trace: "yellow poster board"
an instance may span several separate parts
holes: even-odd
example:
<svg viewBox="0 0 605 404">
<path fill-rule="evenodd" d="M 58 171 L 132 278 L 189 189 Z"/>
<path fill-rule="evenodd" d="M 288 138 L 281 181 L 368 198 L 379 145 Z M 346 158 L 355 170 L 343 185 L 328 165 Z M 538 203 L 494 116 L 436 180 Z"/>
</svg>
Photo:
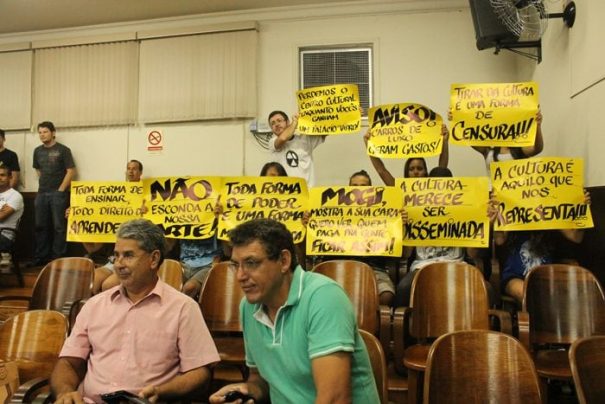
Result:
<svg viewBox="0 0 605 404">
<path fill-rule="evenodd" d="M 522 159 L 492 163 L 490 167 L 494 196 L 498 203 L 498 219 L 495 224 L 495 229 L 503 231 L 522 230 L 590 228 L 594 226 L 589 205 L 585 204 L 583 184 L 584 169 L 582 159 L 566 158 L 540 158 Z"/>
<path fill-rule="evenodd" d="M 534 82 L 514 83 L 451 84 L 450 106 L 452 117 L 450 128 L 450 142 L 454 144 L 463 145 L 493 147 L 498 146 L 514 147 L 533 146 L 535 139 L 537 126 L 536 117 L 539 108 L 538 85 Z"/>
<path fill-rule="evenodd" d="M 304 212 L 308 210 L 308 193 L 305 179 L 290 177 L 225 177 L 220 200 L 222 208 L 218 229 L 218 237 L 222 240 L 228 240 L 228 231 L 240 224 L 256 218 L 267 218 L 276 220 L 283 223 L 292 233 L 295 244 L 303 241 L 305 237 L 305 228 L 302 221 Z"/>
<path fill-rule="evenodd" d="M 296 92 L 299 112 L 298 130 L 301 134 L 314 135 L 333 135 L 357 133 L 361 128 L 361 110 L 357 85 L 349 84 L 339 84 L 305 89 Z"/>
<path fill-rule="evenodd" d="M 70 202 L 70 211 L 68 220 L 67 241 L 74 242 L 104 242 L 111 243 L 116 241 L 115 234 L 120 224 L 124 222 L 141 216 L 142 197 L 142 184 L 138 182 L 115 181 L 111 182 L 95 182 L 73 181 L 71 185 Z"/>
<path fill-rule="evenodd" d="M 401 210 L 401 191 L 394 187 L 348 187 L 318 187 L 310 189 L 310 197 L 311 215 L 307 227 L 307 238 L 306 251 L 307 255 L 387 256 L 398 257 L 402 255 L 401 235 L 402 231 Z"/>
<path fill-rule="evenodd" d="M 441 132 L 443 123 L 441 116 L 430 109 L 420 104 L 410 103 L 403 103 L 399 104 L 388 104 L 370 108 L 368 118 L 370 136 L 367 147 L 367 155 L 384 158 L 398 158 L 427 157 L 441 154 L 443 143 Z"/>
<path fill-rule="evenodd" d="M 487 177 L 451 177 L 449 178 L 396 178 L 396 186 L 400 187 L 403 192 L 403 202 L 404 208 L 408 215 L 408 221 L 404 225 L 404 235 L 403 244 L 413 246 L 466 247 L 489 247 L 489 219 L 487 213 L 489 195 Z"/>
<path fill-rule="evenodd" d="M 220 192 L 222 184 L 222 177 L 157 177 L 143 180 L 144 201 L 146 209 L 145 218 L 162 227 L 167 238 L 190 239 L 204 239 L 213 236 L 216 228 L 214 211 Z"/>
</svg>

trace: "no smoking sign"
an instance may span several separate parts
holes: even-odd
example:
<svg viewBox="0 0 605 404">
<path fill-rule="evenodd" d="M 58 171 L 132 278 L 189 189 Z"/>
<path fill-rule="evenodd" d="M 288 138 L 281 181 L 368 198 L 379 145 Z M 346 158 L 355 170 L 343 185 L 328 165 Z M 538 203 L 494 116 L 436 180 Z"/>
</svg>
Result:
<svg viewBox="0 0 605 404">
<path fill-rule="evenodd" d="M 152 130 L 147 133 L 147 150 L 150 152 L 159 152 L 163 150 L 163 136 L 161 131 L 156 130 Z"/>
</svg>

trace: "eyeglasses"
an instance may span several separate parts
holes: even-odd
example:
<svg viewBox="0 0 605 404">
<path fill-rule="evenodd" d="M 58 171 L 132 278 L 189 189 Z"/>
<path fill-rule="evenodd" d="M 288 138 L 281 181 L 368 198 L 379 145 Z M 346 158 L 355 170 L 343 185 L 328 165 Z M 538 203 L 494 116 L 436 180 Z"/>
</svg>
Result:
<svg viewBox="0 0 605 404">
<path fill-rule="evenodd" d="M 231 270 L 236 271 L 241 267 L 242 271 L 248 274 L 254 271 L 259 268 L 262 263 L 269 258 L 265 257 L 260 259 L 249 258 L 239 263 L 232 261 L 230 261 L 228 265 Z"/>
<path fill-rule="evenodd" d="M 109 257 L 108 260 L 111 264 L 115 264 L 117 261 L 121 259 L 122 261 L 126 263 L 130 263 L 136 259 L 148 253 L 144 252 L 143 254 L 137 255 L 134 252 L 130 251 L 126 251 L 125 253 L 121 254 L 114 252 L 114 255 Z"/>
</svg>

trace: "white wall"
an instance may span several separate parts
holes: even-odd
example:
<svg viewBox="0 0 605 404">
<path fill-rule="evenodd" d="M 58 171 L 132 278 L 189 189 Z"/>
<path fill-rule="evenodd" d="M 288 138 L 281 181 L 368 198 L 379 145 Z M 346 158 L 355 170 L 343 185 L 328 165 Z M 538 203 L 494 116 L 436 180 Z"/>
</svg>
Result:
<svg viewBox="0 0 605 404">
<path fill-rule="evenodd" d="M 466 1 L 434 1 L 412 2 L 403 0 L 347 6 L 281 9 L 248 13 L 234 13 L 132 25 L 123 25 L 0 37 L 0 42 L 39 40 L 64 36 L 83 36 L 139 29 L 143 24 L 146 29 L 242 20 L 255 20 L 259 22 L 258 117 L 263 121 L 272 109 L 283 109 L 288 112 L 296 111 L 295 92 L 298 88 L 298 47 L 337 44 L 372 43 L 374 48 L 374 104 L 420 101 L 446 116 L 449 99 L 449 87 L 452 82 L 478 82 L 513 81 L 518 79 L 517 56 L 505 53 L 495 57 L 488 51 L 476 51 L 472 21 Z M 144 163 L 146 176 L 189 174 L 257 175 L 263 163 L 272 159 L 247 131 L 248 122 L 234 120 L 230 121 L 167 124 L 150 127 L 119 127 L 64 130 L 58 132 L 58 140 L 72 148 L 81 180 L 122 180 L 126 161 L 134 157 Z M 372 169 L 363 148 L 362 133 L 330 138 L 315 151 L 317 185 L 345 183 L 351 173 L 363 168 L 369 171 L 376 183 L 381 182 Z M 31 168 L 31 156 L 34 148 L 39 144 L 35 133 L 15 133 L 8 136 L 7 145 L 19 154 L 25 174 L 23 190 L 36 191 L 37 182 Z M 451 146 L 450 165 L 455 175 L 483 175 L 485 170 L 481 156 L 470 149 Z M 161 155 L 149 155 L 144 146 L 148 129 L 162 129 L 165 139 L 165 149 Z M 401 175 L 404 161 L 390 160 L 386 164 L 395 176 Z M 437 163 L 434 157 L 428 162 L 431 167 Z M 435 2 L 439 7 L 430 7 Z"/>
<path fill-rule="evenodd" d="M 518 66 L 521 79 L 534 79 L 540 83 L 541 91 L 541 105 L 544 116 L 543 125 L 545 140 L 544 156 L 569 156 L 584 158 L 586 186 L 605 186 L 605 133 L 602 119 L 604 111 L 605 97 L 605 55 L 602 51 L 602 41 L 605 36 L 605 2 L 597 0 L 576 1 L 577 13 L 574 27 L 570 29 L 565 26 L 562 20 L 551 20 L 546 34 L 543 38 L 543 61 L 538 66 L 533 62 L 524 61 Z M 558 12 L 563 10 L 564 1 L 547 2 L 551 12 Z"/>
</svg>

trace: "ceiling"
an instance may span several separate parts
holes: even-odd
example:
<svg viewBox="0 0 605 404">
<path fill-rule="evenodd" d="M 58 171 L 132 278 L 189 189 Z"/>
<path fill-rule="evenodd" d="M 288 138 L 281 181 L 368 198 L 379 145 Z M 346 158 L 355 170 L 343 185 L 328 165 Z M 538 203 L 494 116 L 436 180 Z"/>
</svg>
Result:
<svg viewBox="0 0 605 404">
<path fill-rule="evenodd" d="M 285 6 L 334 3 L 340 2 L 344 0 L 0 0 L 0 34 L 64 28 L 118 22 L 122 22 L 220 12 L 239 11 Z"/>
</svg>

